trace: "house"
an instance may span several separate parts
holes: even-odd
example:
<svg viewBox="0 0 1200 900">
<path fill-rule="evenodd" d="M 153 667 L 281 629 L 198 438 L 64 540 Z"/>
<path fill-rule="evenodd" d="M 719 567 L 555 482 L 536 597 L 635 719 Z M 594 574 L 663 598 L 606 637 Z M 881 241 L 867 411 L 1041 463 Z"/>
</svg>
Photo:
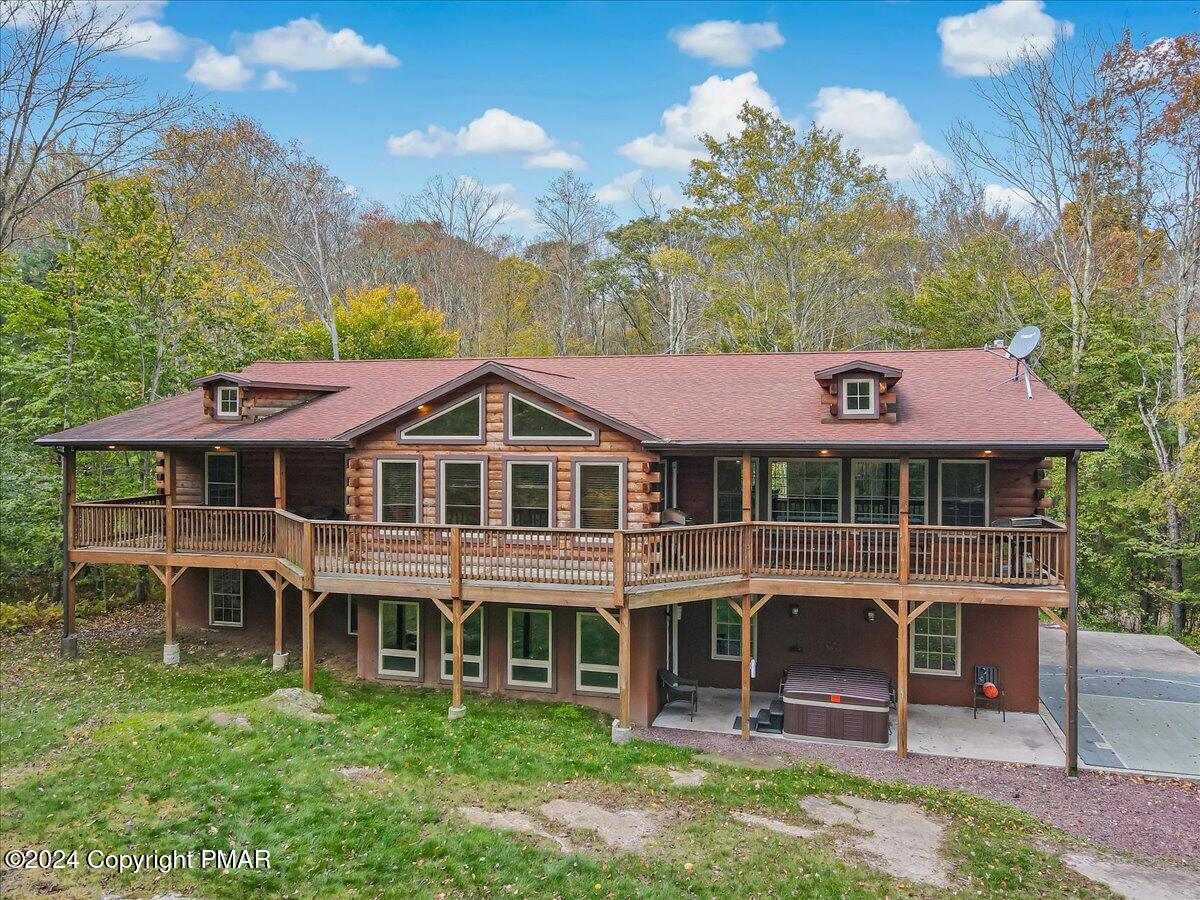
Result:
<svg viewBox="0 0 1200 900">
<path fill-rule="evenodd" d="M 1009 710 L 1038 710 L 1038 610 L 1074 633 L 1076 465 L 1080 452 L 1105 448 L 1105 440 L 1046 385 L 1012 383 L 1012 362 L 989 349 L 833 353 L 291 362 L 266 361 L 199 379 L 193 391 L 38 439 L 63 453 L 65 526 L 64 649 L 74 649 L 74 579 L 85 564 L 135 563 L 150 566 L 165 588 L 165 663 L 178 663 L 180 628 L 230 629 L 248 646 L 272 647 L 277 668 L 299 649 L 305 686 L 311 686 L 317 656 L 346 655 L 363 679 L 449 687 L 452 718 L 465 714 L 465 692 L 481 690 L 583 703 L 615 715 L 615 737 L 652 720 L 664 701 L 656 673 L 662 668 L 714 687 L 741 688 L 743 736 L 750 734 L 750 689 L 775 691 L 790 665 L 862 668 L 889 680 L 896 707 L 897 750 L 906 754 L 908 702 L 971 706 L 976 664 L 1000 667 Z M 158 451 L 158 492 L 151 496 L 78 503 L 74 483 L 75 453 L 90 449 Z M 1066 469 L 1065 526 L 1048 518 L 1051 470 L 1062 462 Z"/>
</svg>

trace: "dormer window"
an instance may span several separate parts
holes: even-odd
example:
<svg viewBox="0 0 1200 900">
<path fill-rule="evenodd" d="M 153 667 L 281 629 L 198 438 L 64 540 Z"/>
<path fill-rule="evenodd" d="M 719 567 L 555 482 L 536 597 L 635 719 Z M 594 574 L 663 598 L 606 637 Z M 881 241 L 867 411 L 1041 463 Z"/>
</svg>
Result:
<svg viewBox="0 0 1200 900">
<path fill-rule="evenodd" d="M 239 418 L 241 413 L 240 406 L 240 388 L 235 385 L 218 385 L 216 389 L 215 406 L 215 415 L 219 418 Z"/>
<path fill-rule="evenodd" d="M 888 424 L 897 422 L 897 386 L 902 374 L 901 370 L 864 360 L 853 360 L 815 372 L 814 377 L 823 390 L 822 403 L 828 407 L 829 413 L 821 421 L 830 423 L 842 420 L 881 420 Z"/>
<path fill-rule="evenodd" d="M 844 378 L 842 384 L 842 414 L 848 416 L 873 416 L 877 415 L 876 400 L 877 392 L 875 380 L 871 378 Z"/>
</svg>

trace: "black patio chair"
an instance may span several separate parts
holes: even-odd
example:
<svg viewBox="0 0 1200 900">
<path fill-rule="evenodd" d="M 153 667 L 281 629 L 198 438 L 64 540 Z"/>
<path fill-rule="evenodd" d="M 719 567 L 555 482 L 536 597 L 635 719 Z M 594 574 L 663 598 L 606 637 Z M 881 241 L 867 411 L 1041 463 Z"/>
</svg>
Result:
<svg viewBox="0 0 1200 900">
<path fill-rule="evenodd" d="M 677 675 L 664 668 L 659 668 L 658 673 L 658 683 L 665 690 L 666 698 L 665 705 L 682 700 L 688 702 L 690 707 L 690 714 L 689 721 L 694 721 L 694 717 L 698 707 L 698 681 L 694 679 L 684 678 Z"/>
<path fill-rule="evenodd" d="M 997 702 L 1002 716 L 1002 722 L 1005 722 L 1005 693 L 999 677 L 999 668 L 995 666 L 976 665 L 973 692 L 973 718 L 977 718 L 977 713 L 980 703 Z M 987 696 L 984 692 L 984 686 L 989 683 L 994 684 L 999 692 L 995 698 Z"/>
</svg>

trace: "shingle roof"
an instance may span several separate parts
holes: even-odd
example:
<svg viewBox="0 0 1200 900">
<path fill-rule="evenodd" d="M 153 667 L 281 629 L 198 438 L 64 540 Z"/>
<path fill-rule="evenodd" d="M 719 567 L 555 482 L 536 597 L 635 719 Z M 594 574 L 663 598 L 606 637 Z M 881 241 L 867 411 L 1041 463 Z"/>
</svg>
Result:
<svg viewBox="0 0 1200 900">
<path fill-rule="evenodd" d="M 507 373 L 530 388 L 569 400 L 578 410 L 624 426 L 650 444 L 828 447 L 1026 447 L 1052 449 L 1104 449 L 1104 438 L 1035 376 L 1033 401 L 1027 399 L 1023 383 L 1004 382 L 1013 375 L 1013 363 L 980 349 L 852 352 L 541 358 L 258 362 L 238 374 L 254 382 L 336 386 L 344 389 L 254 423 L 222 423 L 205 419 L 200 391 L 194 391 L 38 439 L 42 444 L 95 446 L 107 443 L 144 446 L 192 443 L 247 444 L 347 444 L 354 431 L 426 398 L 475 371 Z M 903 370 L 895 424 L 879 420 L 821 422 L 828 412 L 815 372 L 857 360 Z"/>
</svg>

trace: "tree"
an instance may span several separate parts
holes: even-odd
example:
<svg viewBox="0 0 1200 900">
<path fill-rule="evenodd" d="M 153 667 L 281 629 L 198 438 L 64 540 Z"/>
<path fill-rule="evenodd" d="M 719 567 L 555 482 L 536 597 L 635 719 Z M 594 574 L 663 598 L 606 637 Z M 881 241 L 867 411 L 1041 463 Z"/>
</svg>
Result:
<svg viewBox="0 0 1200 900">
<path fill-rule="evenodd" d="M 509 256 L 499 261 L 491 270 L 484 297 L 484 327 L 481 350 L 484 355 L 521 356 L 548 354 L 552 352 L 551 344 L 537 326 L 535 311 L 545 294 L 547 278 L 545 272 L 534 263 L 514 256 Z"/>
<path fill-rule="evenodd" d="M 95 179 L 127 171 L 144 161 L 154 145 L 157 132 L 180 118 L 191 105 L 191 97 L 162 94 L 143 100 L 145 82 L 116 75 L 104 65 L 111 54 L 130 44 L 124 11 L 119 5 L 61 0 L 11 0 L 0 5 L 0 160 L 0 252 L 9 248 L 34 216 L 47 214 L 47 204 Z"/>
</svg>

